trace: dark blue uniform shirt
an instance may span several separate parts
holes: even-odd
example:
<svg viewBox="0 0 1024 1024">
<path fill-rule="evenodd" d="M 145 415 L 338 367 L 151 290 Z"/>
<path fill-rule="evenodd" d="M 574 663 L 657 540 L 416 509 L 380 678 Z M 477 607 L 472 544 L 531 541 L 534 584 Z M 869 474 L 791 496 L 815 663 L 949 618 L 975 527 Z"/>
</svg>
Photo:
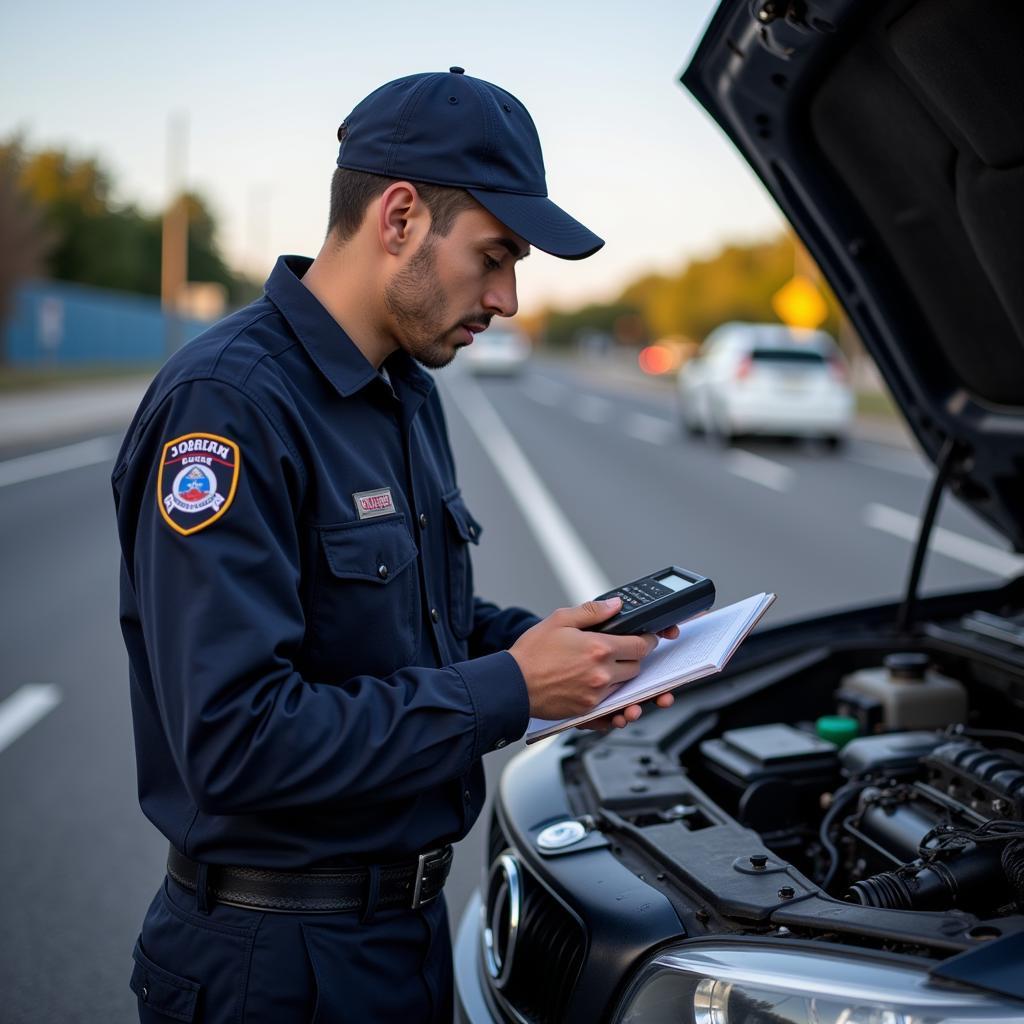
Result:
<svg viewBox="0 0 1024 1024">
<path fill-rule="evenodd" d="M 474 597 L 469 551 L 481 532 L 458 489 L 440 402 L 431 377 L 401 350 L 385 360 L 386 376 L 376 371 L 300 280 L 310 260 L 282 257 L 260 300 L 220 322 L 171 358 L 150 387 L 124 441 L 113 475 L 122 557 L 121 621 L 129 657 L 140 801 L 145 814 L 182 852 L 200 861 L 286 868 L 400 858 L 466 835 L 484 803 L 482 755 L 525 732 L 529 702 L 523 678 L 507 647 L 537 619 L 521 609 L 500 609 Z"/>
</svg>

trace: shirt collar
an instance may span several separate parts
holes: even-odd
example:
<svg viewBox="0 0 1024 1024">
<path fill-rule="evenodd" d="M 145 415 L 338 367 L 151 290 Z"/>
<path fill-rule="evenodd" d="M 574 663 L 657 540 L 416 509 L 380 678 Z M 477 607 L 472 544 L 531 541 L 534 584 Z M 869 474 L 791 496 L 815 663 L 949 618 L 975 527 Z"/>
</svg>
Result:
<svg viewBox="0 0 1024 1024">
<path fill-rule="evenodd" d="M 302 283 L 301 279 L 313 262 L 309 257 L 280 256 L 265 285 L 265 292 L 284 317 L 320 371 L 343 397 L 348 397 L 380 377 L 377 371 L 336 321 L 313 294 Z M 400 398 L 404 383 L 423 399 L 434 387 L 433 379 L 403 351 L 399 350 L 387 358 L 387 365 L 396 393 Z"/>
</svg>

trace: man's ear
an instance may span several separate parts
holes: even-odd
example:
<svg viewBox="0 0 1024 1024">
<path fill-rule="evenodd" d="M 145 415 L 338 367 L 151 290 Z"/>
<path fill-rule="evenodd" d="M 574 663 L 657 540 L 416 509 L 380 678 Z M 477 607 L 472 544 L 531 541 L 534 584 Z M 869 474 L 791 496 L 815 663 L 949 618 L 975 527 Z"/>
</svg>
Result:
<svg viewBox="0 0 1024 1024">
<path fill-rule="evenodd" d="M 411 245 L 417 245 L 422 236 L 430 229 L 430 215 L 414 185 L 408 182 L 396 182 L 388 187 L 381 195 L 377 212 L 378 234 L 382 248 L 391 255 L 397 256 Z"/>
</svg>

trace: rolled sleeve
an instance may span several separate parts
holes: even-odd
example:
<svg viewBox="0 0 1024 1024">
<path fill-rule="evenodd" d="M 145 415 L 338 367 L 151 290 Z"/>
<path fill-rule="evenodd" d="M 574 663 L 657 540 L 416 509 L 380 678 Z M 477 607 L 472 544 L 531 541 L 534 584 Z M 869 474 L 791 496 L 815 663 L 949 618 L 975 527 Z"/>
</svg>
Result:
<svg viewBox="0 0 1024 1024">
<path fill-rule="evenodd" d="M 529 719 L 529 698 L 524 678 L 516 660 L 506 650 L 452 666 L 463 680 L 474 708 L 476 719 L 476 731 L 474 745 L 474 760 L 488 752 L 502 747 L 524 735 Z"/>
</svg>

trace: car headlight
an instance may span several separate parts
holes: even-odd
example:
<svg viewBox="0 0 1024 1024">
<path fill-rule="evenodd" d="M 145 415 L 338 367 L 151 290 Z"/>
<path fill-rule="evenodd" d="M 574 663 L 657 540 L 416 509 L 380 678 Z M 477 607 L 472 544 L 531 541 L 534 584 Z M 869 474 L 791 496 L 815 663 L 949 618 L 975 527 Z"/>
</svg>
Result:
<svg viewBox="0 0 1024 1024">
<path fill-rule="evenodd" d="M 739 943 L 726 945 L 680 945 L 667 948 L 644 964 L 631 984 L 614 1019 L 619 1024 L 964 1024 L 983 1021 L 989 1024 L 1019 1024 L 1024 1018 L 1024 1005 L 993 996 L 936 985 L 925 971 L 905 963 L 883 961 L 852 950 L 837 953 L 775 948 L 769 946 Z"/>
</svg>

